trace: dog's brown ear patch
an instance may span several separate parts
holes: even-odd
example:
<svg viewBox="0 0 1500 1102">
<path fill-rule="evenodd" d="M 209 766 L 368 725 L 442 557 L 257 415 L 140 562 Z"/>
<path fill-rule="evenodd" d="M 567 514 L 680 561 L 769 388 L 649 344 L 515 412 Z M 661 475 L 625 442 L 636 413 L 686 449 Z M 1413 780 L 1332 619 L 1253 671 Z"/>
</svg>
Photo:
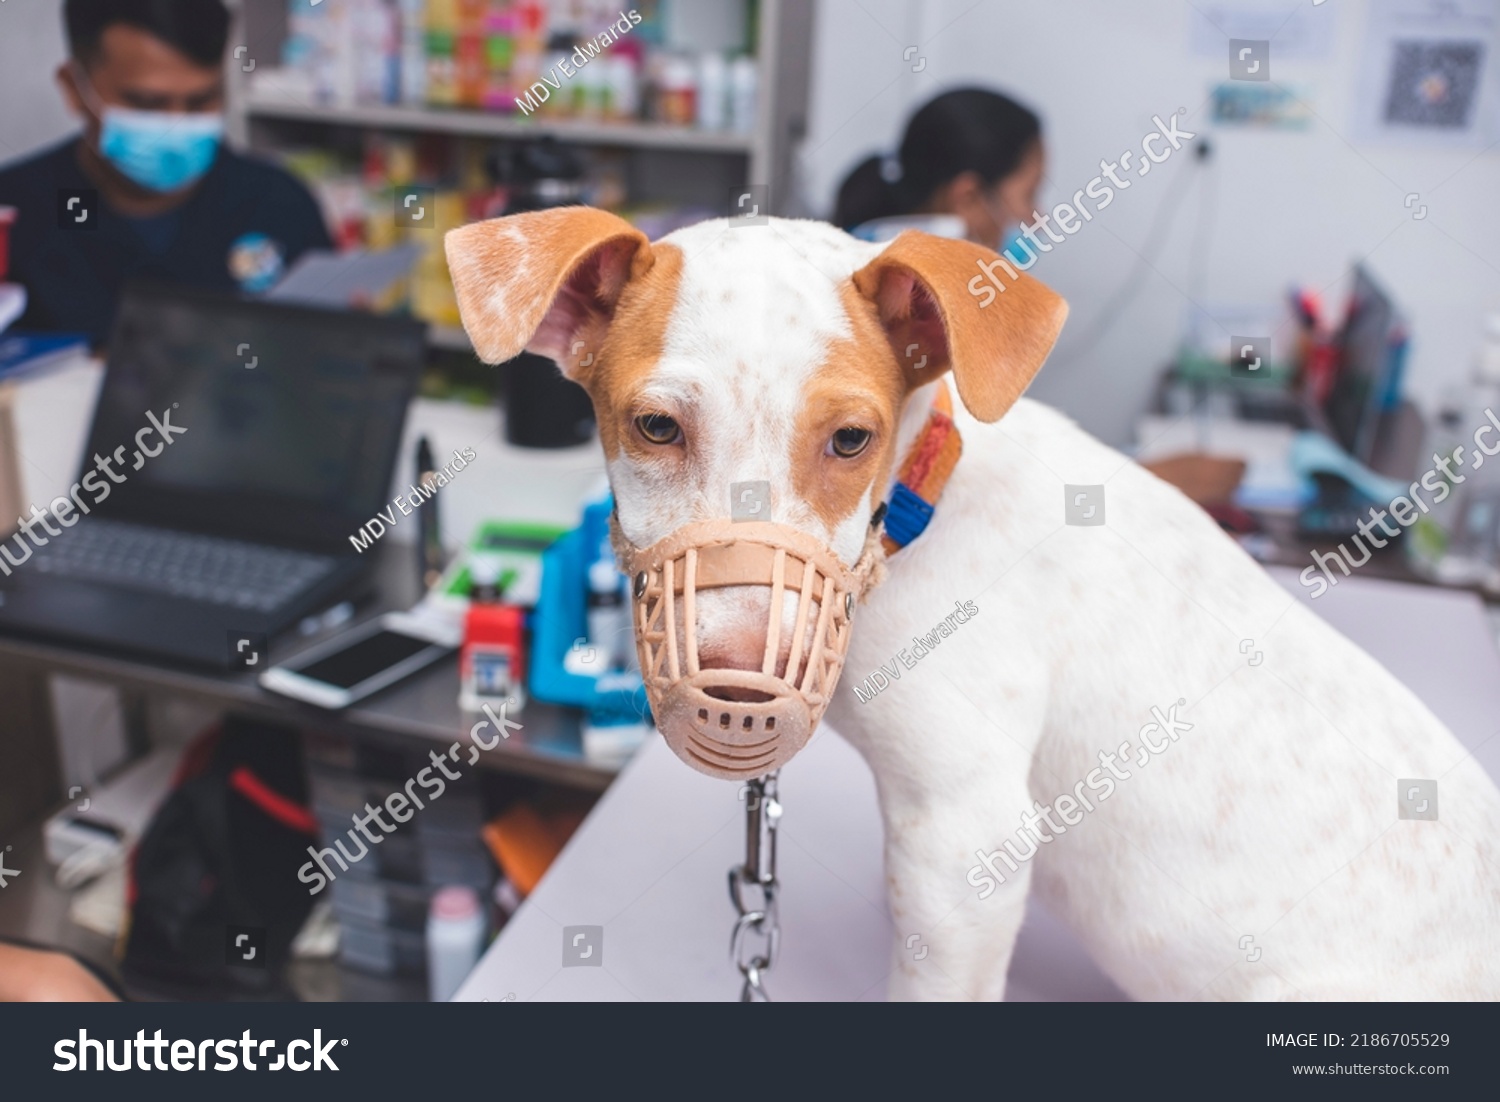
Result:
<svg viewBox="0 0 1500 1102">
<path fill-rule="evenodd" d="M 1021 272 L 998 294 L 991 293 L 987 307 L 968 289 L 982 261 L 994 261 L 995 253 L 972 243 L 906 230 L 875 259 L 852 276 L 857 291 L 874 304 L 889 341 L 912 387 L 920 385 L 951 368 L 961 400 L 973 416 L 988 423 L 999 419 L 1022 394 L 1051 351 L 1068 313 L 1067 302 L 1044 285 Z"/>
<path fill-rule="evenodd" d="M 482 221 L 449 232 L 444 241 L 464 327 L 481 361 L 503 363 L 524 350 L 554 359 L 568 376 L 577 378 L 589 356 L 586 350 L 573 351 L 575 336 L 588 325 L 609 320 L 625 284 L 650 269 L 654 257 L 646 235 L 619 217 L 591 207 L 565 207 Z"/>
</svg>

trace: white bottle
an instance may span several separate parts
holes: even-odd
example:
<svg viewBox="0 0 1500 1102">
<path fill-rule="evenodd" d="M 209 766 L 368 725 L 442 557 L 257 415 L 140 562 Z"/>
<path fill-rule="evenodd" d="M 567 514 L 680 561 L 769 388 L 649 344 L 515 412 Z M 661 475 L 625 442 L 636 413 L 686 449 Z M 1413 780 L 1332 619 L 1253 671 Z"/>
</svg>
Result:
<svg viewBox="0 0 1500 1102">
<path fill-rule="evenodd" d="M 359 32 L 363 5 L 354 0 L 343 0 L 331 6 L 324 29 L 327 36 L 326 45 L 329 52 L 329 75 L 332 107 L 351 108 L 357 104 L 359 89 Z"/>
<path fill-rule="evenodd" d="M 400 0 L 397 33 L 399 37 L 399 101 L 410 107 L 422 107 L 426 101 L 427 61 L 426 46 L 426 0 Z"/>
<path fill-rule="evenodd" d="M 754 131 L 756 123 L 758 90 L 758 70 L 755 60 L 747 56 L 742 56 L 735 59 L 730 67 L 729 78 L 730 93 L 729 128 L 736 133 L 748 134 Z"/>
<path fill-rule="evenodd" d="M 610 76 L 607 66 L 601 63 L 603 59 L 595 59 L 576 70 L 575 77 L 580 87 L 574 102 L 578 105 L 579 118 L 597 120 L 605 117 L 610 97 Z"/>
<path fill-rule="evenodd" d="M 394 10 L 383 0 L 352 0 L 351 25 L 354 39 L 355 99 L 362 104 L 384 104 L 395 102 L 399 38 Z"/>
<path fill-rule="evenodd" d="M 599 650 L 603 660 L 600 672 L 617 669 L 625 664 L 625 639 L 630 629 L 629 613 L 625 603 L 621 577 L 612 554 L 607 553 L 591 565 L 588 574 L 587 624 L 590 644 Z"/>
<path fill-rule="evenodd" d="M 1444 535 L 1442 555 L 1435 572 L 1439 580 L 1453 584 L 1479 585 L 1493 592 L 1500 592 L 1500 454 L 1483 455 L 1474 437 L 1484 425 L 1500 425 L 1500 311 L 1488 317 L 1484 338 L 1456 426 L 1449 411 L 1443 421 L 1456 431 L 1456 445 L 1463 448 L 1450 468 L 1464 480 L 1453 484 L 1453 497 L 1443 515 Z M 1488 447 L 1500 446 L 1500 434 L 1494 429 L 1479 442 Z"/>
<path fill-rule="evenodd" d="M 1415 522 L 1404 541 L 1409 561 L 1419 574 L 1439 584 L 1464 586 L 1478 579 L 1461 576 L 1468 567 L 1447 555 L 1460 513 L 1462 486 L 1445 477 L 1436 460 L 1453 456 L 1460 445 L 1467 447 L 1473 440 L 1463 436 L 1468 403 L 1467 386 L 1451 386 L 1444 391 L 1431 415 L 1418 465 L 1424 474 L 1436 472 L 1428 481 L 1434 486 L 1434 494 L 1426 499 L 1428 508 Z"/>
<path fill-rule="evenodd" d="M 710 51 L 703 54 L 699 59 L 698 90 L 696 103 L 697 125 L 701 130 L 720 131 L 725 129 L 728 123 L 729 95 L 729 67 L 720 53 Z"/>
<path fill-rule="evenodd" d="M 477 893 L 467 886 L 449 886 L 439 890 L 432 898 L 426 929 L 426 947 L 428 962 L 429 996 L 432 1002 L 448 1002 L 478 962 L 484 947 L 486 925 Z"/>
<path fill-rule="evenodd" d="M 626 56 L 604 57 L 600 63 L 606 64 L 609 77 L 609 114 L 612 119 L 633 121 L 638 118 L 640 111 L 640 77 L 634 62 Z"/>
</svg>

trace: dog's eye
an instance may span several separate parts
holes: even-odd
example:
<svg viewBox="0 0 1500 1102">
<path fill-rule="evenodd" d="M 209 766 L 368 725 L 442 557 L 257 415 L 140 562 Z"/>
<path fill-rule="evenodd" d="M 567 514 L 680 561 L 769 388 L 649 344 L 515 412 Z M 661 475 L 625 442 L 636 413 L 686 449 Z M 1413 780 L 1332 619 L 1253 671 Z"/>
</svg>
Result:
<svg viewBox="0 0 1500 1102">
<path fill-rule="evenodd" d="M 851 458 L 860 454 L 869 444 L 872 434 L 869 430 L 855 427 L 845 427 L 835 432 L 829 443 L 829 454 L 844 458 Z"/>
<path fill-rule="evenodd" d="M 682 439 L 682 430 L 674 419 L 664 414 L 652 413 L 637 417 L 635 423 L 638 430 L 645 439 L 653 444 L 664 445 L 679 443 Z"/>
</svg>

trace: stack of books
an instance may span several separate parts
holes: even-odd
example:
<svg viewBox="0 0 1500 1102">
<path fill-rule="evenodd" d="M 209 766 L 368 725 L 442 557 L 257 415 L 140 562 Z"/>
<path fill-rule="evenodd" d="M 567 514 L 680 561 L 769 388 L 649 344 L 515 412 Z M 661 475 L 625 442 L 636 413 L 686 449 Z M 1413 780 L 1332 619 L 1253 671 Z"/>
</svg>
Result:
<svg viewBox="0 0 1500 1102">
<path fill-rule="evenodd" d="M 318 737 L 307 739 L 313 809 L 321 827 L 322 865 L 330 876 L 332 905 L 341 929 L 341 961 L 348 966 L 379 975 L 424 976 L 426 971 L 425 927 L 432 895 L 444 886 L 471 886 L 483 901 L 491 899 L 497 872 L 480 836 L 485 820 L 478 773 L 463 762 L 445 761 L 457 780 L 445 776 L 427 754 L 363 739 Z M 440 756 L 447 747 L 433 746 Z"/>
</svg>

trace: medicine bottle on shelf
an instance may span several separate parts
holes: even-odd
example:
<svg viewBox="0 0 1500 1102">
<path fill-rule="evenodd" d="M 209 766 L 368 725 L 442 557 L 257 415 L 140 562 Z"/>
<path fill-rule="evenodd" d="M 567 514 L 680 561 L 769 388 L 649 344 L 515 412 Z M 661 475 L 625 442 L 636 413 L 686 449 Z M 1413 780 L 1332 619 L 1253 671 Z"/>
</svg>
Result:
<svg viewBox="0 0 1500 1102">
<path fill-rule="evenodd" d="M 426 94 L 428 103 L 434 106 L 453 107 L 459 104 L 457 55 L 459 28 L 459 18 L 456 0 L 427 0 L 426 51 L 427 59 Z"/>
</svg>

